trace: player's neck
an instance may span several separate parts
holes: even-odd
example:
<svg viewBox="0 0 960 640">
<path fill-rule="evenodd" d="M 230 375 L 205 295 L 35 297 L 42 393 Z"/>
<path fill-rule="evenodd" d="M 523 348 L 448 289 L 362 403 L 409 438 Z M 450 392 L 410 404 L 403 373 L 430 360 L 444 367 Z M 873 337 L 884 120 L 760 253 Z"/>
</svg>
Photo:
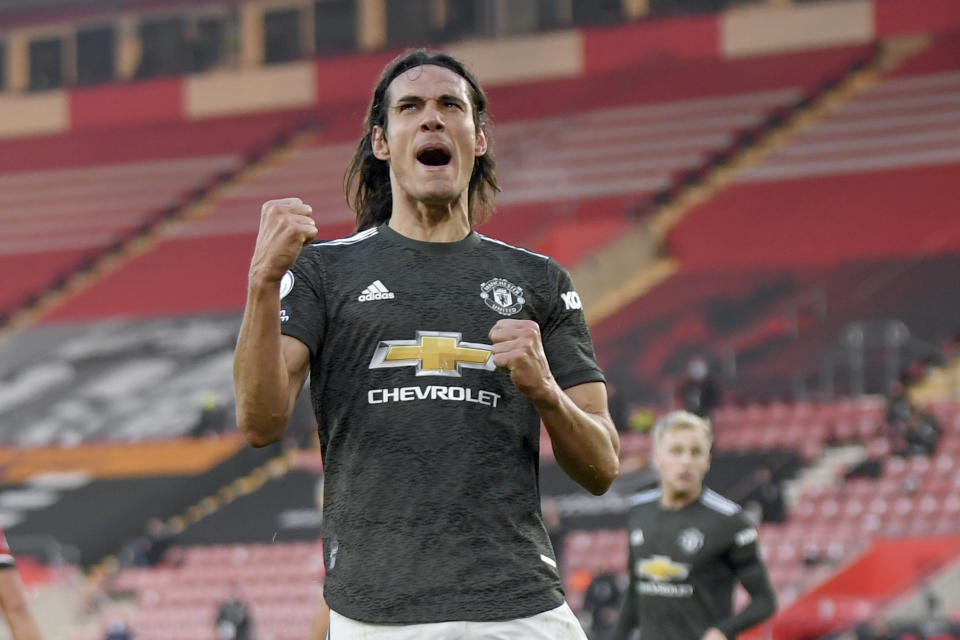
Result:
<svg viewBox="0 0 960 640">
<path fill-rule="evenodd" d="M 389 226 L 395 231 L 411 239 L 427 242 L 454 242 L 462 240 L 472 231 L 464 198 L 460 198 L 453 202 L 442 205 L 428 205 L 422 202 L 394 201 Z"/>
<path fill-rule="evenodd" d="M 702 491 L 690 492 L 677 492 L 665 486 L 661 490 L 660 504 L 664 509 L 673 510 L 678 510 L 683 508 L 696 501 L 699 497 Z"/>
</svg>

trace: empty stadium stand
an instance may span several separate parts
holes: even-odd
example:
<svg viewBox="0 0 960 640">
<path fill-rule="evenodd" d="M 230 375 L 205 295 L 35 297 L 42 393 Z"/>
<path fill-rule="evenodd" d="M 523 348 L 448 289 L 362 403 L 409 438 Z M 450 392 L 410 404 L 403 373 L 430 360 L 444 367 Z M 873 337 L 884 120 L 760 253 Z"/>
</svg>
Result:
<svg viewBox="0 0 960 640">
<path fill-rule="evenodd" d="M 603 244 L 631 224 L 634 207 L 734 143 L 739 134 L 762 125 L 775 111 L 787 109 L 824 81 L 871 55 L 870 47 L 853 47 L 732 61 L 708 60 L 682 61 L 575 80 L 535 83 L 492 91 L 496 146 L 503 190 L 499 213 L 481 231 L 511 242 L 553 252 L 558 260 L 568 264 Z M 322 237 L 334 237 L 350 232 L 352 220 L 342 198 L 342 173 L 351 155 L 363 105 L 354 105 L 355 119 L 319 113 L 320 126 L 315 138 L 269 158 L 261 169 L 223 190 L 208 210 L 147 253 L 66 302 L 45 317 L 49 321 L 237 309 L 243 304 L 245 276 L 262 201 L 297 194 L 312 204 Z M 138 284 L 149 278 L 152 284 L 149 297 L 142 294 Z M 210 246 L 216 245 L 217 261 L 209 260 Z"/>
<path fill-rule="evenodd" d="M 58 136 L 33 137 L 0 142 L 0 253 L 0 312 L 8 313 L 61 284 L 75 271 L 88 268 L 105 252 L 123 245 L 137 234 L 169 218 L 181 206 L 239 170 L 252 157 L 269 148 L 276 138 L 301 125 L 306 113 L 299 111 L 185 123 L 171 123 L 78 131 Z"/>
<path fill-rule="evenodd" d="M 258 636 L 292 640 L 306 637 L 320 601 L 323 575 L 322 553 L 318 542 L 301 543 L 194 546 L 171 549 L 167 557 L 176 558 L 176 564 L 147 569 L 125 569 L 111 578 L 107 589 L 113 594 L 131 594 L 137 606 L 125 616 L 136 637 L 148 640 L 215 640 L 217 606 L 231 595 L 237 595 L 250 605 L 255 631 Z M 103 615 L 103 628 L 116 615 L 112 611 Z M 96 636 L 83 636 L 93 640 Z"/>
<path fill-rule="evenodd" d="M 119 440 L 133 441 L 189 435 L 200 423 L 205 405 L 213 401 L 222 411 L 222 427 L 232 422 L 232 351 L 240 320 L 233 313 L 228 316 L 164 318 L 146 322 L 120 322 L 32 330 L 0 345 L 0 353 L 4 353 L 0 386 L 0 415 L 9 427 L 4 429 L 0 440 L 5 445 L 65 445 L 88 441 Z"/>
<path fill-rule="evenodd" d="M 677 376 L 692 354 L 705 354 L 735 362 L 737 377 L 726 384 L 744 394 L 807 392 L 823 381 L 824 354 L 830 351 L 848 322 L 900 318 L 913 334 L 934 344 L 954 332 L 960 321 L 949 301 L 958 295 L 954 274 L 960 246 L 960 226 L 949 190 L 960 166 L 960 139 L 957 134 L 958 72 L 955 52 L 959 35 L 945 35 L 917 57 L 794 136 L 705 203 L 695 208 L 668 233 L 667 252 L 680 266 L 678 273 L 595 328 L 600 353 L 611 353 L 610 369 L 640 397 L 658 397 L 657 381 Z M 883 391 L 880 375 L 869 388 Z"/>
</svg>

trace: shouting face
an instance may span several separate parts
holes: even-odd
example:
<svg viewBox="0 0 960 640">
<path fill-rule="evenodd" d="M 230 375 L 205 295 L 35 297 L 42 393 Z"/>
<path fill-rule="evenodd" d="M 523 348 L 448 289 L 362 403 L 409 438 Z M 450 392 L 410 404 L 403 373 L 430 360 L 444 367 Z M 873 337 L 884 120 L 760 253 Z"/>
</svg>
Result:
<svg viewBox="0 0 960 640">
<path fill-rule="evenodd" d="M 484 155 L 487 147 L 486 133 L 477 128 L 467 81 L 452 70 L 437 65 L 425 65 L 403 72 L 391 82 L 386 93 L 387 109 L 387 127 L 374 126 L 372 132 L 374 156 L 389 163 L 394 202 L 401 200 L 413 205 L 423 204 L 429 207 L 447 207 L 461 203 L 466 211 L 469 184 L 476 158 Z"/>
</svg>

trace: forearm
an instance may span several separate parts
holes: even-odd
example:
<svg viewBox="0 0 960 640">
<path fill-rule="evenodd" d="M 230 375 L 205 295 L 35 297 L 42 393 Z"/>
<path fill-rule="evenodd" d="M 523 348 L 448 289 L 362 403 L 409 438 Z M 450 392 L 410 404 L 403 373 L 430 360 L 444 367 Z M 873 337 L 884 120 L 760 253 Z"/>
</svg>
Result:
<svg viewBox="0 0 960 640">
<path fill-rule="evenodd" d="M 314 621 L 309 640 L 327 640 L 330 621 L 330 610 L 324 599 Z"/>
<path fill-rule="evenodd" d="M 639 625 L 639 619 L 636 605 L 634 585 L 633 579 L 631 579 L 628 590 L 624 597 L 624 601 L 620 611 L 614 632 L 611 636 L 610 640 L 630 640 L 633 632 Z"/>
<path fill-rule="evenodd" d="M 592 413 L 580 408 L 569 395 L 554 383 L 552 392 L 533 402 L 550 436 L 556 460 L 563 470 L 579 484 L 596 495 L 604 493 L 619 473 L 619 440 L 608 415 L 604 413 Z"/>
<path fill-rule="evenodd" d="M 238 428 L 252 446 L 264 446 L 280 439 L 284 433 L 292 410 L 289 389 L 290 385 L 289 374 L 284 363 L 281 345 L 279 283 L 273 283 L 251 276 L 244 316 L 237 343 L 233 371 L 237 410 Z"/>
<path fill-rule="evenodd" d="M 15 609 L 7 614 L 7 622 L 10 628 L 12 636 L 14 640 L 41 640 L 42 636 L 35 620 L 26 605 Z"/>
<path fill-rule="evenodd" d="M 728 639 L 732 638 L 769 618 L 775 612 L 775 595 L 771 594 L 753 598 L 746 608 L 737 614 L 720 622 L 716 626 Z"/>
<path fill-rule="evenodd" d="M 740 612 L 714 625 L 729 638 L 733 638 L 738 634 L 764 621 L 774 613 L 776 608 L 776 595 L 762 566 L 750 567 L 749 573 L 741 575 L 741 580 L 750 595 L 750 600 L 747 606 Z"/>
</svg>

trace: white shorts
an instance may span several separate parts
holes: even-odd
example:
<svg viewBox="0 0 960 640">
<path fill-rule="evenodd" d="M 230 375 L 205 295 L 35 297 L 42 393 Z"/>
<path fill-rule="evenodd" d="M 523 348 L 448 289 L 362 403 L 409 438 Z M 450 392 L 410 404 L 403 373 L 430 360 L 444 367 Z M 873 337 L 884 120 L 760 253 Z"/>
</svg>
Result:
<svg viewBox="0 0 960 640">
<path fill-rule="evenodd" d="M 393 625 L 369 624 L 350 619 L 331 610 L 327 640 L 586 640 L 586 636 L 570 607 L 565 603 L 557 608 L 526 618 L 494 622 L 467 622 L 459 621 L 421 624 Z"/>
</svg>

